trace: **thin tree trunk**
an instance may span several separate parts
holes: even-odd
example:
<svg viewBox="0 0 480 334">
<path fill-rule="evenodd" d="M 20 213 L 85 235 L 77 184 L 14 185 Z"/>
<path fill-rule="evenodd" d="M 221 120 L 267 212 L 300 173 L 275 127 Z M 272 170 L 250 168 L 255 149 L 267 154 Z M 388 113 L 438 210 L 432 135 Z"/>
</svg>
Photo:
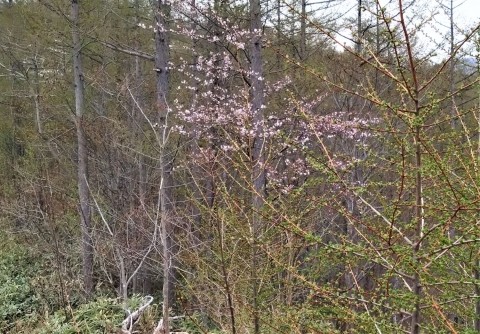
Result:
<svg viewBox="0 0 480 334">
<path fill-rule="evenodd" d="M 34 73 L 34 79 L 32 91 L 35 107 L 35 120 L 37 127 L 37 132 L 40 136 L 40 138 L 43 133 L 43 130 L 41 118 L 40 94 L 39 70 L 38 65 L 37 58 L 33 59 Z"/>
<path fill-rule="evenodd" d="M 146 198 L 147 191 L 146 187 L 147 183 L 147 171 L 143 149 L 144 134 L 143 133 L 143 125 L 146 121 L 142 111 L 145 105 L 145 95 L 142 91 L 143 87 L 142 68 L 142 58 L 137 55 L 134 58 L 134 88 L 133 92 L 135 99 L 132 104 L 132 121 L 135 140 L 138 152 L 135 159 L 137 162 L 135 179 L 138 189 L 138 206 L 143 210 L 147 207 Z M 151 294 L 151 280 L 147 273 L 147 269 L 143 266 L 133 280 L 132 289 L 133 293 L 147 294 Z M 135 31 L 139 31 L 140 15 L 140 0 L 135 0 L 135 20 L 136 22 Z M 134 43 L 136 50 L 140 49 L 140 44 L 137 37 Z M 136 205 L 137 198 L 134 195 L 130 202 L 133 207 Z"/>
<path fill-rule="evenodd" d="M 137 100 L 138 106 L 133 102 L 133 120 L 135 124 L 135 130 L 136 132 L 135 139 L 141 141 L 143 137 L 142 129 L 142 125 L 144 122 L 144 117 L 138 108 L 142 108 L 144 104 L 144 97 L 142 93 L 142 69 L 141 62 L 142 60 L 138 55 L 134 57 L 135 63 L 134 79 L 135 91 L 135 97 Z M 144 159 L 144 155 L 141 151 L 137 156 L 138 162 L 138 175 L 137 180 L 138 184 L 139 200 L 141 206 L 145 206 L 146 194 L 146 173 Z M 136 12 L 135 16 L 137 25 L 135 29 L 139 29 L 138 27 L 140 15 L 139 10 L 140 5 L 139 0 L 135 0 L 135 7 Z M 136 39 L 135 44 L 135 49 L 140 49 L 140 44 Z"/>
<path fill-rule="evenodd" d="M 357 11 L 358 9 L 357 16 L 357 34 L 356 51 L 357 53 L 361 53 L 362 49 L 362 0 L 358 0 L 358 6 Z"/>
<path fill-rule="evenodd" d="M 277 63 L 277 68 L 281 69 L 281 65 L 282 57 L 280 52 L 281 42 L 281 15 L 281 1 L 283 0 L 277 0 L 277 7 L 276 12 L 277 16 L 276 20 L 277 20 L 276 24 L 277 40 L 278 45 L 277 46 L 279 50 L 277 53 L 276 59 Z"/>
<path fill-rule="evenodd" d="M 376 55 L 379 56 L 380 52 L 380 6 L 378 1 L 376 1 Z"/>
<path fill-rule="evenodd" d="M 474 328 L 476 332 L 480 333 L 480 285 L 475 283 L 474 288 L 474 289 L 476 297 L 475 306 L 475 311 Z M 480 270 L 477 268 L 480 268 L 480 261 L 476 260 L 474 262 L 474 266 L 476 266 L 474 269 L 474 279 L 478 282 L 480 279 Z"/>
<path fill-rule="evenodd" d="M 422 265 L 419 253 L 422 247 L 422 241 L 424 234 L 425 223 L 424 216 L 423 178 L 422 169 L 422 143 L 421 145 L 422 135 L 421 112 L 419 100 L 419 86 L 412 47 L 406 21 L 404 15 L 403 0 L 398 0 L 400 18 L 400 22 L 405 40 L 405 44 L 408 57 L 410 73 L 412 78 L 412 85 L 409 87 L 414 105 L 414 113 L 416 121 L 413 126 L 414 134 L 413 138 L 415 151 L 414 165 L 415 171 L 415 212 L 416 228 L 412 246 L 413 258 L 413 269 L 414 271 L 412 285 L 412 289 L 414 296 L 414 302 L 410 325 L 410 334 L 420 334 L 420 328 L 421 303 L 422 287 L 420 272 Z"/>
<path fill-rule="evenodd" d="M 87 179 L 88 177 L 88 155 L 87 142 L 83 127 L 84 106 L 85 102 L 84 91 L 84 81 L 82 65 L 81 48 L 81 44 L 79 28 L 79 7 L 78 0 L 72 0 L 71 5 L 71 10 L 73 30 L 72 34 L 73 38 L 73 58 L 74 74 L 75 96 L 75 107 L 76 117 L 75 122 L 77 137 L 77 155 L 78 163 L 77 170 L 79 199 L 80 203 L 79 207 L 80 221 L 82 232 L 83 279 L 84 288 L 87 298 L 91 298 L 93 291 L 93 245 L 91 235 L 91 215 L 89 202 L 90 202 Z"/>
<path fill-rule="evenodd" d="M 195 246 L 199 245 L 198 233 L 202 221 L 202 217 L 200 207 L 203 198 L 200 183 L 193 182 L 193 196 L 195 202 L 192 207 L 192 214 L 194 225 L 192 229 L 193 241 Z M 198 42 L 196 36 L 192 36 L 192 63 L 191 67 L 192 73 L 192 79 L 190 85 L 195 88 L 191 97 L 192 101 L 191 100 L 192 109 L 195 110 L 197 104 L 198 94 L 198 84 L 195 78 L 197 76 L 198 54 L 197 47 L 198 49 Z M 192 16 L 191 27 L 192 31 L 197 31 L 196 17 L 193 13 L 196 7 L 196 0 L 190 0 L 190 8 L 192 12 Z M 194 164 L 192 171 L 192 177 L 200 180 L 202 174 L 200 166 L 198 164 Z M 192 153 L 198 149 L 198 140 L 195 138 L 192 142 L 191 149 Z"/>
<path fill-rule="evenodd" d="M 479 104 L 477 114 L 477 136 L 478 144 L 477 148 L 476 175 L 478 181 L 480 178 L 480 173 L 479 169 L 480 165 L 480 92 L 479 90 L 478 102 Z M 476 295 L 475 308 L 475 316 L 474 325 L 475 331 L 480 332 L 480 284 L 475 284 L 474 289 Z M 476 281 L 480 280 L 480 261 L 478 258 L 478 254 L 474 258 L 474 264 L 473 262 L 474 270 L 474 277 Z M 480 53 L 477 57 L 477 73 L 480 74 Z M 480 40 L 476 42 L 480 44 Z M 480 218 L 477 222 L 480 222 Z"/>
<path fill-rule="evenodd" d="M 300 60 L 302 61 L 306 59 L 306 22 L 307 18 L 306 7 L 306 0 L 301 0 L 301 11 L 300 32 Z"/>
<path fill-rule="evenodd" d="M 232 289 L 229 280 L 229 275 L 227 269 L 228 264 L 225 258 L 224 246 L 225 242 L 224 238 L 225 232 L 223 223 L 221 219 L 218 219 L 217 223 L 217 227 L 219 238 L 220 257 L 221 263 L 222 274 L 224 282 L 225 291 L 227 299 L 227 303 L 229 310 L 231 328 L 232 334 L 236 334 L 235 314 L 235 310 L 233 304 Z"/>
<path fill-rule="evenodd" d="M 261 47 L 262 49 L 262 39 L 261 5 L 260 0 L 250 0 L 250 29 L 253 34 L 250 47 L 251 57 L 251 105 L 255 135 L 252 155 L 253 171 L 253 179 L 252 177 L 254 192 L 252 198 L 253 213 L 251 234 L 253 238 L 252 255 L 252 273 L 253 285 L 252 283 L 254 322 L 254 334 L 260 333 L 259 309 L 258 300 L 259 291 L 258 272 L 258 238 L 261 234 L 262 221 L 261 214 L 262 208 L 264 204 L 266 175 L 265 177 L 264 124 L 264 108 L 265 106 L 263 69 Z"/>
<path fill-rule="evenodd" d="M 415 271 L 413 282 L 413 292 L 415 297 L 414 308 L 411 320 L 411 334 L 420 334 L 420 313 L 421 307 L 420 302 L 422 290 L 422 286 L 419 272 L 421 265 L 418 254 L 421 248 L 421 239 L 423 238 L 424 220 L 423 205 L 422 172 L 421 174 L 422 161 L 420 137 L 421 126 L 417 125 L 415 131 L 415 150 L 416 186 L 415 184 L 416 192 L 416 203 L 415 214 L 417 222 L 416 231 L 416 240 L 413 247 Z M 417 117 L 419 116 L 418 109 L 416 110 Z"/>
<path fill-rule="evenodd" d="M 168 103 L 169 81 L 169 71 L 168 67 L 169 57 L 169 27 L 168 22 L 170 14 L 170 9 L 167 1 L 157 0 L 155 16 L 155 43 L 156 47 L 155 60 L 155 68 L 157 76 L 156 81 L 156 101 L 159 119 L 160 167 L 161 179 L 159 187 L 160 219 L 160 228 L 162 245 L 163 267 L 163 304 L 162 309 L 163 315 L 163 328 L 159 329 L 165 334 L 169 334 L 169 308 L 173 301 L 174 291 L 173 281 L 174 273 L 174 269 L 172 265 L 173 225 L 171 220 L 173 205 L 172 188 L 173 182 L 171 173 L 172 171 L 172 162 L 167 150 L 169 127 L 169 108 Z"/>
<path fill-rule="evenodd" d="M 455 107 L 455 100 L 454 96 L 455 88 L 455 65 L 454 54 L 455 50 L 454 45 L 454 32 L 453 9 L 454 11 L 453 4 L 453 0 L 450 0 L 450 40 L 450 84 L 451 106 L 451 125 L 453 130 L 455 130 L 457 126 L 457 122 L 456 117 L 457 117 Z M 454 231 L 452 236 L 450 237 L 454 237 Z"/>
</svg>

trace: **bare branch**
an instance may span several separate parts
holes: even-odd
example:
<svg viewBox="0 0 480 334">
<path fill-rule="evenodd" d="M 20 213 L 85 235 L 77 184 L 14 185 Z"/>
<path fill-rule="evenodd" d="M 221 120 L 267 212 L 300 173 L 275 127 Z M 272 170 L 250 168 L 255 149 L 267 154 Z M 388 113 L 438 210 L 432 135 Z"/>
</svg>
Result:
<svg viewBox="0 0 480 334">
<path fill-rule="evenodd" d="M 153 56 L 144 52 L 128 48 L 123 47 L 118 45 L 107 42 L 97 41 L 101 44 L 113 50 L 127 54 L 132 56 L 136 56 L 141 58 L 145 60 L 153 62 L 155 59 Z"/>
</svg>

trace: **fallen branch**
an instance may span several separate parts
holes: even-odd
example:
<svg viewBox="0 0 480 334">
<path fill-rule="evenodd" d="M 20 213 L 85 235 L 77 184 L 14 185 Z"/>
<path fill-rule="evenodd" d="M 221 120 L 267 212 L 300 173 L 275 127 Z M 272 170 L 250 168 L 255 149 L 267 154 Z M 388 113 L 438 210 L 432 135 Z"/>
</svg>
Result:
<svg viewBox="0 0 480 334">
<path fill-rule="evenodd" d="M 144 297 L 144 302 L 136 311 L 132 313 L 128 308 L 126 311 L 128 315 L 125 320 L 123 320 L 121 329 L 123 334 L 132 334 L 133 327 L 140 318 L 142 314 L 150 305 L 153 301 L 153 297 L 148 295 Z M 163 317 L 159 322 L 154 330 L 153 334 L 164 334 Z M 185 316 L 176 316 L 172 317 L 169 317 L 169 320 L 175 320 L 183 318 Z M 168 332 L 171 334 L 190 334 L 187 332 Z"/>
<path fill-rule="evenodd" d="M 163 319 L 162 317 L 153 332 L 153 334 L 164 334 L 165 332 L 165 330 L 163 324 Z M 176 316 L 172 317 L 169 317 L 169 320 L 175 320 L 185 317 L 183 316 Z M 187 332 L 167 332 L 170 334 L 190 334 Z"/>
<path fill-rule="evenodd" d="M 149 307 L 153 300 L 153 296 L 148 296 L 144 297 L 144 304 L 139 307 L 135 312 L 131 313 L 130 310 L 127 310 L 128 315 L 126 319 L 122 322 L 122 333 L 125 334 L 132 334 L 133 325 L 137 322 L 144 311 Z"/>
</svg>

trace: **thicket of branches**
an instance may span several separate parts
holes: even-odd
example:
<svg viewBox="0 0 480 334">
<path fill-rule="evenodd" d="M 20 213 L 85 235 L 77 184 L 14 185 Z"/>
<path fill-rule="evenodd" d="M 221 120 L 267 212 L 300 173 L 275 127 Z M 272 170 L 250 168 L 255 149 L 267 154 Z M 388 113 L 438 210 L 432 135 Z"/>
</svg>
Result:
<svg viewBox="0 0 480 334">
<path fill-rule="evenodd" d="M 0 2 L 0 193 L 1 223 L 6 246 L 0 252 L 7 255 L 5 269 L 19 258 L 22 268 L 35 261 L 35 273 L 26 269 L 0 275 L 12 299 L 0 307 L 0 325 L 3 332 L 37 331 L 66 333 L 87 331 L 86 324 L 96 323 L 87 330 L 158 333 L 182 330 L 192 333 L 480 333 L 480 229 L 479 208 L 480 191 L 479 26 L 453 20 L 457 2 L 401 1 L 237 1 L 55 0 Z M 447 22 L 438 22 L 440 13 L 446 14 Z"/>
</svg>

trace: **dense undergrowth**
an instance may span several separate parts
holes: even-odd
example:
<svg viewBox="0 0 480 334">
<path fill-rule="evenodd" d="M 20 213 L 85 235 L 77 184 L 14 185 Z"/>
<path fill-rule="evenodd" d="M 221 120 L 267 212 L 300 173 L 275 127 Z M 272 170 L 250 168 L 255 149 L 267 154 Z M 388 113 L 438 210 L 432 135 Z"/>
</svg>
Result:
<svg viewBox="0 0 480 334">
<path fill-rule="evenodd" d="M 77 296 L 67 294 L 64 298 L 59 297 L 54 275 L 49 264 L 49 259 L 39 254 L 35 254 L 34 248 L 27 249 L 12 238 L 3 236 L 4 241 L 0 246 L 0 333 L 66 334 L 87 333 L 120 333 L 121 324 L 125 317 L 125 310 L 136 310 L 142 301 L 141 296 L 134 296 L 124 303 L 113 295 L 104 294 L 96 296 L 92 301 L 86 302 Z M 137 333 L 151 333 L 159 318 L 160 308 L 155 303 L 143 316 L 141 320 L 136 326 Z M 186 319 L 177 324 L 178 329 L 188 330 L 192 333 L 196 332 L 194 319 Z"/>
</svg>

